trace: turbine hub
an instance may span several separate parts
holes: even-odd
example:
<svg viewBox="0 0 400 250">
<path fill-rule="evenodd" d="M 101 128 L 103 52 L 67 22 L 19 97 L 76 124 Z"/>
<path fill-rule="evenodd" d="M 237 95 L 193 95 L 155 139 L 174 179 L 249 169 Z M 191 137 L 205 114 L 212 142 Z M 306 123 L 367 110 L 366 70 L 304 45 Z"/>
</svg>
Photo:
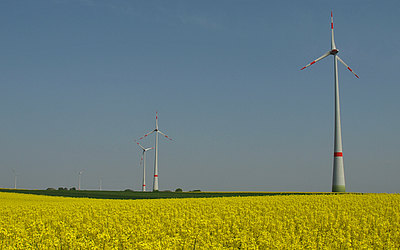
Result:
<svg viewBox="0 0 400 250">
<path fill-rule="evenodd" d="M 330 52 L 331 55 L 336 55 L 339 51 L 336 49 L 332 49 Z"/>
</svg>

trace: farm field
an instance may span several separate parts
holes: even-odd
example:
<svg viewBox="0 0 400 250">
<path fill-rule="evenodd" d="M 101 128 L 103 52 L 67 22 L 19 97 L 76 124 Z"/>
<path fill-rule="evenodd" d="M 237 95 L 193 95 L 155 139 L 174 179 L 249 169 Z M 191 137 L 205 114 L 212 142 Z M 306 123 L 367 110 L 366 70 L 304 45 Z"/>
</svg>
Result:
<svg viewBox="0 0 400 250">
<path fill-rule="evenodd" d="M 400 247 L 400 194 L 297 195 L 245 197 L 125 200 L 54 197 L 24 194 L 0 192 L 0 249 L 110 249 L 114 248 L 125 249 L 243 249 L 296 248 L 329 248 L 333 249 L 354 248 L 369 248 L 376 249 Z"/>
<path fill-rule="evenodd" d="M 346 195 L 350 193 L 318 193 L 286 192 L 199 192 L 195 191 L 183 192 L 173 192 L 169 191 L 151 192 L 127 191 L 109 191 L 87 190 L 39 190 L 17 189 L 0 189 L 0 192 L 9 192 L 16 193 L 33 194 L 51 196 L 73 197 L 105 199 L 154 199 L 177 198 L 200 198 L 223 197 L 231 197 L 262 196 L 287 195 Z"/>
</svg>

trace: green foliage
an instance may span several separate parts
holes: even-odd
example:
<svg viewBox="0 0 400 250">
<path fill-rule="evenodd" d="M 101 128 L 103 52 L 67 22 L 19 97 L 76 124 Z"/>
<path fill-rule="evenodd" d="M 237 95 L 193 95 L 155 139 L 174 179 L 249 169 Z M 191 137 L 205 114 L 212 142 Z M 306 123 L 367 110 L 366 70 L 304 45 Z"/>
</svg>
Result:
<svg viewBox="0 0 400 250">
<path fill-rule="evenodd" d="M 67 191 L 63 188 L 58 190 L 44 190 L 0 189 L 0 192 L 8 192 L 32 194 L 53 196 L 74 197 L 82 197 L 104 199 L 154 199 L 177 198 L 200 198 L 223 197 L 265 196 L 284 195 L 327 195 L 331 194 L 335 195 L 358 194 L 363 194 L 361 193 L 310 193 L 276 192 L 277 193 L 269 192 L 201 192 L 198 190 L 194 190 L 190 192 L 152 192 L 124 191 L 109 191 L 87 190 L 73 190 Z"/>
<path fill-rule="evenodd" d="M 191 192 L 201 192 L 201 190 L 191 190 L 193 191 L 188 191 Z"/>
</svg>

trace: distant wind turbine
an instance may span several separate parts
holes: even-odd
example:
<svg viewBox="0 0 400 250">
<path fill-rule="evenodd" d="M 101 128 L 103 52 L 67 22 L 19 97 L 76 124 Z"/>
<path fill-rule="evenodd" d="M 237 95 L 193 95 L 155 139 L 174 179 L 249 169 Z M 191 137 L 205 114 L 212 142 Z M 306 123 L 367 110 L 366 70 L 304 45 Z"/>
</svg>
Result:
<svg viewBox="0 0 400 250">
<path fill-rule="evenodd" d="M 142 150 L 142 154 L 140 164 L 140 166 L 143 161 L 143 174 L 142 187 L 142 191 L 145 192 L 146 190 L 145 174 L 146 170 L 146 152 L 152 149 L 154 149 L 154 147 L 146 148 L 142 146 L 138 141 L 137 144 Z"/>
<path fill-rule="evenodd" d="M 146 134 L 142 137 L 137 140 L 141 140 L 145 138 L 151 134 L 155 132 L 155 148 L 154 146 L 155 151 L 154 170 L 153 189 L 153 191 L 157 191 L 159 190 L 158 183 L 158 134 L 164 135 L 163 136 L 168 139 L 172 141 L 172 139 L 158 129 L 158 112 L 156 112 L 156 125 L 155 129 L 150 132 Z"/>
<path fill-rule="evenodd" d="M 18 175 L 14 169 L 12 170 L 14 177 L 14 189 L 17 189 L 17 179 Z"/>
<path fill-rule="evenodd" d="M 83 171 L 79 171 L 78 175 L 79 173 L 78 180 L 78 190 L 81 190 L 81 177 L 83 173 Z"/>
<path fill-rule="evenodd" d="M 338 50 L 335 44 L 334 37 L 333 15 L 331 11 L 331 50 L 327 52 L 301 69 L 302 70 L 308 67 L 330 55 L 333 55 L 334 61 L 334 72 L 335 94 L 335 125 L 334 148 L 333 176 L 332 187 L 332 192 L 345 192 L 345 180 L 343 159 L 342 142 L 341 130 L 340 113 L 339 95 L 338 72 L 337 61 L 339 60 L 342 64 L 358 78 L 358 76 L 342 59 L 337 56 Z"/>
</svg>

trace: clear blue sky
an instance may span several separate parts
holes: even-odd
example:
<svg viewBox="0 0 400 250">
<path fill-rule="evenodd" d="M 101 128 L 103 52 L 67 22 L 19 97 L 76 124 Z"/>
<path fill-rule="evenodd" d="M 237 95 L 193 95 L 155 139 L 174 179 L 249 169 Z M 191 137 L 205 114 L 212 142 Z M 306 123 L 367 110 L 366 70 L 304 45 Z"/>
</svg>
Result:
<svg viewBox="0 0 400 250">
<path fill-rule="evenodd" d="M 133 141 L 154 128 L 154 115 L 158 110 L 160 129 L 176 140 L 172 142 L 160 139 L 159 164 L 160 190 L 180 188 L 222 191 L 331 191 L 333 145 L 333 58 L 329 57 L 302 71 L 298 70 L 330 49 L 330 11 L 334 13 L 336 43 L 340 56 L 361 78 L 356 78 L 340 64 L 339 71 L 344 159 L 347 191 L 362 192 L 400 192 L 400 162 L 399 73 L 400 41 L 400 1 L 219 1 L 37 0 L 0 1 L 0 187 L 8 188 L 14 185 L 13 169 L 18 175 L 18 188 L 77 187 L 79 170 L 83 170 L 82 189 L 97 189 L 101 177 L 104 189 L 121 190 L 128 188 L 138 190 L 141 186 L 140 150 Z M 147 186 L 152 187 L 153 153 L 148 152 Z M 153 146 L 153 138 L 144 142 L 145 146 Z"/>
</svg>

